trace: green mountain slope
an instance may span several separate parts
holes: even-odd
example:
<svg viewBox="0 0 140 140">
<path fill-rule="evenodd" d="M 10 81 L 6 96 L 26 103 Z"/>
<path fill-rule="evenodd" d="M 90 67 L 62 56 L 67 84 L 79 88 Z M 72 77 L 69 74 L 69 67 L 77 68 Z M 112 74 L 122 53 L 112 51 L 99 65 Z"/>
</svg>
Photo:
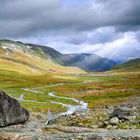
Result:
<svg viewBox="0 0 140 140">
<path fill-rule="evenodd" d="M 140 69 L 140 58 L 135 58 L 137 59 L 133 59 L 129 61 L 119 65 L 116 66 L 112 69 L 117 69 L 115 70 L 119 69 L 123 69 L 128 71 L 133 69 L 138 70 L 136 69 Z"/>
<path fill-rule="evenodd" d="M 58 74 L 65 73 L 69 73 L 74 74 L 79 73 L 83 73 L 85 72 L 75 67 L 66 67 L 61 65 L 57 63 L 51 59 L 49 53 L 46 53 L 41 47 L 36 47 L 31 45 L 25 44 L 18 42 L 11 41 L 7 40 L 0 40 L 0 70 L 5 70 L 14 71 L 26 74 L 34 74 L 53 73 L 60 73 Z M 52 49 L 55 56 L 56 55 L 54 52 L 57 52 L 51 48 L 45 48 L 51 52 L 52 52 Z"/>
<path fill-rule="evenodd" d="M 33 44 L 25 44 L 31 46 L 33 50 L 37 51 L 42 50 L 43 52 L 44 53 L 40 54 L 43 58 L 46 58 L 46 55 L 50 57 L 50 59 L 61 65 L 66 66 L 68 66 L 77 67 L 86 71 L 105 71 L 110 69 L 117 64 L 113 61 L 105 58 L 103 58 L 97 55 L 93 54 L 82 53 L 76 54 L 63 54 L 57 51 L 52 48 L 44 46 L 37 45 Z"/>
<path fill-rule="evenodd" d="M 58 71 L 61 69 L 60 72 L 63 69 L 69 69 L 73 67 L 76 67 L 72 69 L 74 70 L 67 70 L 68 74 L 70 72 L 80 71 L 84 70 L 85 71 L 104 71 L 109 70 L 114 66 L 117 64 L 113 61 L 105 58 L 103 58 L 97 55 L 93 54 L 80 53 L 78 54 L 63 54 L 57 51 L 52 48 L 45 46 L 38 45 L 32 44 L 25 44 L 21 42 L 17 42 L 8 40 L 1 40 L 0 43 L 1 54 L 0 58 L 3 60 L 15 63 L 20 63 L 25 65 L 33 69 L 34 68 L 35 69 L 45 71 L 43 70 Z M 26 59 L 25 59 L 22 57 L 26 57 Z"/>
</svg>

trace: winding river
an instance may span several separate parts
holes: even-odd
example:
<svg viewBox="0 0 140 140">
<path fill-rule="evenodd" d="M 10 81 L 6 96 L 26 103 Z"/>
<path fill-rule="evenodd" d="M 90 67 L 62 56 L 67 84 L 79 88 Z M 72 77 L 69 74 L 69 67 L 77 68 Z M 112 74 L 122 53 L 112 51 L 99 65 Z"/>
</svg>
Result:
<svg viewBox="0 0 140 140">
<path fill-rule="evenodd" d="M 54 97 L 62 99 L 72 100 L 80 105 L 69 105 L 59 102 L 50 102 L 53 104 L 59 104 L 67 108 L 67 111 L 63 113 L 59 114 L 62 115 L 70 115 L 77 111 L 81 111 L 89 109 L 88 108 L 88 104 L 82 101 L 78 100 L 74 98 L 64 97 L 58 96 L 51 92 L 49 93 L 48 94 L 48 95 Z"/>
<path fill-rule="evenodd" d="M 77 111 L 83 111 L 88 109 L 88 103 L 86 103 L 77 99 L 68 97 L 64 97 L 55 95 L 55 93 L 53 92 L 49 92 L 48 94 L 49 96 L 61 99 L 71 100 L 77 103 L 79 105 L 73 105 L 65 104 L 61 102 L 59 102 L 51 101 L 52 104 L 57 104 L 62 105 L 62 106 L 67 108 L 67 111 L 62 113 L 58 114 L 59 116 L 64 115 L 69 115 L 73 114 Z M 46 103 L 44 102 L 40 102 L 33 100 L 24 100 L 24 97 L 25 93 L 24 93 L 17 99 L 20 101 L 34 102 L 37 103 Z M 21 88 L 22 90 L 36 93 L 42 93 L 42 92 L 32 89 L 26 88 Z M 58 84 L 56 84 L 48 86 L 45 87 L 49 87 L 60 86 L 64 84 L 62 83 Z M 42 87 L 36 87 L 38 88 L 34 88 L 37 89 Z"/>
</svg>

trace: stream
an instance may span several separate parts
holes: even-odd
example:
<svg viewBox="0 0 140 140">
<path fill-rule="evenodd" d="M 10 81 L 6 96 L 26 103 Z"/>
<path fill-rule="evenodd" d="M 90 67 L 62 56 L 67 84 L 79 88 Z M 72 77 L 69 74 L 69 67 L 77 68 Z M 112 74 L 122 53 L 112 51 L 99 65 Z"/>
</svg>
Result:
<svg viewBox="0 0 140 140">
<path fill-rule="evenodd" d="M 88 109 L 88 103 L 86 103 L 75 98 L 65 97 L 55 95 L 55 93 L 53 92 L 49 92 L 48 94 L 49 96 L 61 99 L 71 100 L 79 104 L 77 105 L 73 105 L 65 104 L 61 102 L 59 102 L 51 101 L 52 104 L 58 104 L 62 106 L 67 108 L 67 111 L 62 113 L 58 114 L 60 116 L 65 115 L 69 115 L 73 114 L 77 111 L 83 111 Z M 34 100 L 24 100 L 24 94 L 26 93 L 24 93 L 17 99 L 21 101 L 25 101 L 30 102 L 28 101 L 39 103 L 46 103 L 44 102 L 38 102 Z M 21 88 L 22 90 L 31 92 L 36 93 L 43 93 L 39 91 L 26 88 Z M 62 83 L 53 85 L 49 86 L 45 86 L 48 87 L 60 86 L 64 84 Z M 37 86 L 36 90 L 38 88 Z M 40 86 L 39 88 L 41 88 Z"/>
<path fill-rule="evenodd" d="M 80 105 L 69 105 L 59 102 L 50 102 L 53 104 L 59 104 L 67 108 L 67 111 L 60 114 L 61 115 L 70 115 L 76 112 L 77 111 L 81 111 L 89 109 L 88 108 L 88 104 L 84 102 L 74 98 L 64 97 L 58 96 L 51 92 L 49 93 L 48 94 L 48 95 L 54 97 L 62 99 L 72 100 Z"/>
</svg>

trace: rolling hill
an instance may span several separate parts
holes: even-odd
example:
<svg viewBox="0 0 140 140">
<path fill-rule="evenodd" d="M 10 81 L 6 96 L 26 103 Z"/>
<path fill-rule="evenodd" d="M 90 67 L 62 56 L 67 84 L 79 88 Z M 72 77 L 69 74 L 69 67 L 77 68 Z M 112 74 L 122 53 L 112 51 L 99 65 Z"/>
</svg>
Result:
<svg viewBox="0 0 140 140">
<path fill-rule="evenodd" d="M 29 45 L 18 42 L 7 40 L 0 40 L 0 70 L 5 70 L 18 72 L 26 74 L 42 74 L 47 72 L 48 73 L 69 73 L 74 74 L 79 73 L 83 73 L 85 72 L 79 69 L 80 68 L 72 67 L 66 67 L 61 65 L 57 63 L 51 59 L 48 51 L 53 52 L 53 55 L 57 55 L 55 53 L 56 51 L 51 48 L 47 47 L 49 48 L 39 47 L 34 47 L 31 45 Z M 47 54 L 45 51 L 47 48 Z"/>
<path fill-rule="evenodd" d="M 116 66 L 112 69 L 121 70 L 125 70 L 130 71 L 128 70 L 136 69 L 134 70 L 140 69 L 140 58 L 136 58 L 136 59 L 129 60 L 129 61 L 119 65 Z"/>
<path fill-rule="evenodd" d="M 38 72 L 38 73 L 48 70 L 46 71 L 52 72 L 77 73 L 85 71 L 105 71 L 110 69 L 117 64 L 114 61 L 104 58 L 94 54 L 81 53 L 77 54 L 63 54 L 50 47 L 33 44 L 25 44 L 21 42 L 12 41 L 8 40 L 0 40 L 0 56 L 1 66 L 0 66 L 2 69 L 7 67 L 8 71 L 10 68 L 11 70 L 16 69 L 17 66 L 18 68 L 19 72 L 21 68 L 25 71 Z M 22 67 L 24 64 L 24 70 Z"/>
</svg>

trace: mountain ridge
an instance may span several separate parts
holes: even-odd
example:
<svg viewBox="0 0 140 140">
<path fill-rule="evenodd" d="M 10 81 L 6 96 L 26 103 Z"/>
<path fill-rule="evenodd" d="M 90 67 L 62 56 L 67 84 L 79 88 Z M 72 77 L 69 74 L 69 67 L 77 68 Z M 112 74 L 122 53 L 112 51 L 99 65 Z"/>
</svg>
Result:
<svg viewBox="0 0 140 140">
<path fill-rule="evenodd" d="M 59 64 L 55 62 L 51 59 L 49 57 L 49 55 L 48 55 L 42 51 L 43 50 L 39 48 L 26 45 L 26 44 L 14 41 L 6 40 L 0 40 L 0 70 L 3 70 L 14 71 L 26 74 L 42 74 L 47 72 L 48 74 L 57 73 L 72 73 L 83 73 L 85 72 L 75 67 L 66 67 Z M 44 59 L 43 57 L 44 55 Z"/>
<path fill-rule="evenodd" d="M 77 67 L 86 71 L 105 71 L 110 69 L 117 64 L 117 63 L 112 60 L 106 59 L 108 58 L 103 58 L 95 54 L 85 53 L 79 53 L 67 54 L 63 54 L 50 47 L 42 45 L 39 45 L 27 43 L 28 44 L 25 44 L 30 46 L 42 48 L 51 58 L 53 60 L 59 64 L 64 66 L 68 66 Z"/>
<path fill-rule="evenodd" d="M 56 64 L 61 65 L 65 67 L 76 67 L 85 71 L 105 71 L 109 70 L 116 65 L 118 64 L 112 60 L 106 59 L 108 58 L 103 58 L 95 54 L 85 53 L 64 54 L 61 53 L 52 48 L 47 46 L 34 44 L 30 43 L 23 43 L 18 41 L 4 40 L 0 40 L 0 43 L 8 43 L 12 46 L 11 47 L 3 48 L 7 51 L 7 55 L 10 51 L 21 49 L 24 52 L 29 55 L 34 55 L 40 57 L 44 59 L 48 59 L 49 61 L 53 61 L 53 63 L 58 63 Z"/>
</svg>

